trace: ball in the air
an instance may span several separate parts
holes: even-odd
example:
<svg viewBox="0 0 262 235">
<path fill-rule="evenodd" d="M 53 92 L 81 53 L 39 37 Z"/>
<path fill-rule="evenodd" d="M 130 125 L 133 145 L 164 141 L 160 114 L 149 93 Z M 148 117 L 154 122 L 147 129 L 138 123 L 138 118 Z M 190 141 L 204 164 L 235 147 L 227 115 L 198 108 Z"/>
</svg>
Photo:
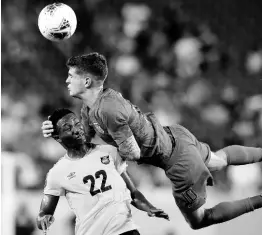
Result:
<svg viewBox="0 0 262 235">
<path fill-rule="evenodd" d="M 77 19 L 75 13 L 72 8 L 65 4 L 61 3 L 55 3 L 48 5 L 44 8 L 42 10 L 39 15 L 38 20 L 38 26 L 41 33 L 44 37 L 52 41 L 61 41 L 70 38 L 74 33 L 76 29 L 77 25 Z"/>
</svg>

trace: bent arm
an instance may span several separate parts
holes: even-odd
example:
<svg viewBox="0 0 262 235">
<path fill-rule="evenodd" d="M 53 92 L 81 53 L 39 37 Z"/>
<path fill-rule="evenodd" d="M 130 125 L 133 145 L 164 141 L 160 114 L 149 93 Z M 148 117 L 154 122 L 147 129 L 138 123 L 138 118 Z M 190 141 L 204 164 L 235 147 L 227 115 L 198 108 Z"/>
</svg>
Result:
<svg viewBox="0 0 262 235">
<path fill-rule="evenodd" d="M 45 194 L 42 199 L 39 213 L 37 219 L 37 226 L 39 229 L 43 229 L 42 228 L 41 222 L 39 218 L 40 218 L 46 215 L 53 215 L 54 213 L 59 200 L 59 196 L 57 196 L 49 195 Z"/>
<path fill-rule="evenodd" d="M 132 202 L 130 203 L 138 209 L 141 210 L 148 212 L 152 209 L 155 208 L 144 196 L 135 186 L 134 184 L 127 173 L 128 172 L 123 172 L 121 175 L 126 184 L 128 189 L 130 190 L 131 194 Z"/>
<path fill-rule="evenodd" d="M 118 144 L 118 148 L 119 154 L 123 160 L 135 161 L 140 159 L 140 154 L 141 152 L 139 147 L 136 141 L 134 136 L 133 135 L 131 136 L 126 138 L 122 143 Z"/>
<path fill-rule="evenodd" d="M 131 194 L 132 201 L 131 204 L 138 209 L 146 212 L 151 217 L 156 217 L 163 218 L 167 220 L 169 220 L 169 216 L 161 209 L 158 209 L 152 205 L 138 189 L 137 189 L 127 173 L 128 172 L 123 172 L 121 175 L 126 184 L 128 189 L 130 190 Z"/>
<path fill-rule="evenodd" d="M 99 114 L 99 119 L 102 121 L 103 125 L 107 127 L 108 132 L 114 140 L 118 146 L 119 154 L 123 160 L 135 161 L 140 159 L 140 149 L 138 144 L 129 125 L 130 107 L 126 107 L 120 102 L 116 100 L 115 103 L 111 102 L 105 103 Z"/>
</svg>

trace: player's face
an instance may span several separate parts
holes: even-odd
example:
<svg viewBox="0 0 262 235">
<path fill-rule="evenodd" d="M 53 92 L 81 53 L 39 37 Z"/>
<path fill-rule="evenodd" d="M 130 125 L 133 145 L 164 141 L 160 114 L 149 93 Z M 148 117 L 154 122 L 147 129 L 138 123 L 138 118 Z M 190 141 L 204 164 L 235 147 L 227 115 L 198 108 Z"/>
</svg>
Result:
<svg viewBox="0 0 262 235">
<path fill-rule="evenodd" d="M 77 68 L 71 67 L 68 72 L 68 77 L 66 81 L 70 96 L 79 98 L 86 90 L 85 83 L 86 83 L 86 79 L 84 75 L 79 73 Z"/>
<path fill-rule="evenodd" d="M 84 144 L 86 141 L 86 139 L 83 126 L 79 119 L 73 114 L 71 113 L 69 114 L 68 114 L 58 121 L 57 126 L 59 138 L 62 142 L 63 144 L 69 148 L 77 148 Z"/>
</svg>

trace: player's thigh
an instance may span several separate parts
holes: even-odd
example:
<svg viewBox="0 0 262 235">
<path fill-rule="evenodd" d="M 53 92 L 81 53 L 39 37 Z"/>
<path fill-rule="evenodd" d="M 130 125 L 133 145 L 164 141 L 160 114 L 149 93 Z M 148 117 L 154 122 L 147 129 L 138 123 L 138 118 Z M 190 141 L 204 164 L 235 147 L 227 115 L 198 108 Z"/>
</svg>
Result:
<svg viewBox="0 0 262 235">
<path fill-rule="evenodd" d="M 176 203 L 182 213 L 185 213 L 194 211 L 201 207 L 206 201 L 206 187 L 207 183 L 212 186 L 212 177 L 201 157 L 201 155 L 196 147 L 192 145 L 188 145 L 184 142 L 184 147 L 180 149 L 181 151 L 176 152 L 174 163 L 166 172 L 167 177 L 171 180 L 172 183 L 173 193 Z"/>
<path fill-rule="evenodd" d="M 216 171 L 217 171 L 221 170 L 227 166 L 227 158 L 226 153 L 222 150 L 220 150 L 216 152 L 215 153 L 211 151 L 211 154 L 209 162 L 207 163 L 207 167 L 211 172 Z"/>
<path fill-rule="evenodd" d="M 140 235 L 139 231 L 137 230 L 130 230 L 132 231 L 128 231 L 124 233 L 119 234 L 121 235 Z"/>
</svg>

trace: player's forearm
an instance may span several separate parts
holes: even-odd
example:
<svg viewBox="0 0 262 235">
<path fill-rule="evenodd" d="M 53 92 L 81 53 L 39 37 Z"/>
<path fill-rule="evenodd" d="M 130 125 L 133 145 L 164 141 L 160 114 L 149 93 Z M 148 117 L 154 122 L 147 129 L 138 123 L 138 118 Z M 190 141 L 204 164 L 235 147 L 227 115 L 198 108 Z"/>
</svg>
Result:
<svg viewBox="0 0 262 235">
<path fill-rule="evenodd" d="M 137 208 L 137 209 L 147 212 L 151 210 L 149 209 L 155 208 L 144 196 L 140 191 L 137 190 L 131 193 L 132 200 L 131 204 Z"/>
<path fill-rule="evenodd" d="M 59 198 L 58 196 L 48 195 L 44 195 L 42 200 L 38 216 L 37 215 L 36 221 L 37 227 L 40 229 L 42 229 L 41 222 L 42 218 L 46 216 L 53 216 L 54 213 L 59 200 Z"/>
<path fill-rule="evenodd" d="M 135 136 L 131 136 L 123 142 L 118 146 L 119 154 L 122 158 L 124 160 L 135 161 L 140 159 L 140 154 L 141 152 L 139 147 L 134 137 Z"/>
<path fill-rule="evenodd" d="M 131 202 L 133 206 L 140 210 L 147 211 L 147 212 L 151 209 L 149 208 L 153 208 L 153 205 L 149 203 L 142 193 L 138 190 L 137 189 L 127 173 L 128 172 L 123 172 L 121 175 L 126 184 L 128 189 L 130 190 L 132 199 L 133 201 Z"/>
</svg>

